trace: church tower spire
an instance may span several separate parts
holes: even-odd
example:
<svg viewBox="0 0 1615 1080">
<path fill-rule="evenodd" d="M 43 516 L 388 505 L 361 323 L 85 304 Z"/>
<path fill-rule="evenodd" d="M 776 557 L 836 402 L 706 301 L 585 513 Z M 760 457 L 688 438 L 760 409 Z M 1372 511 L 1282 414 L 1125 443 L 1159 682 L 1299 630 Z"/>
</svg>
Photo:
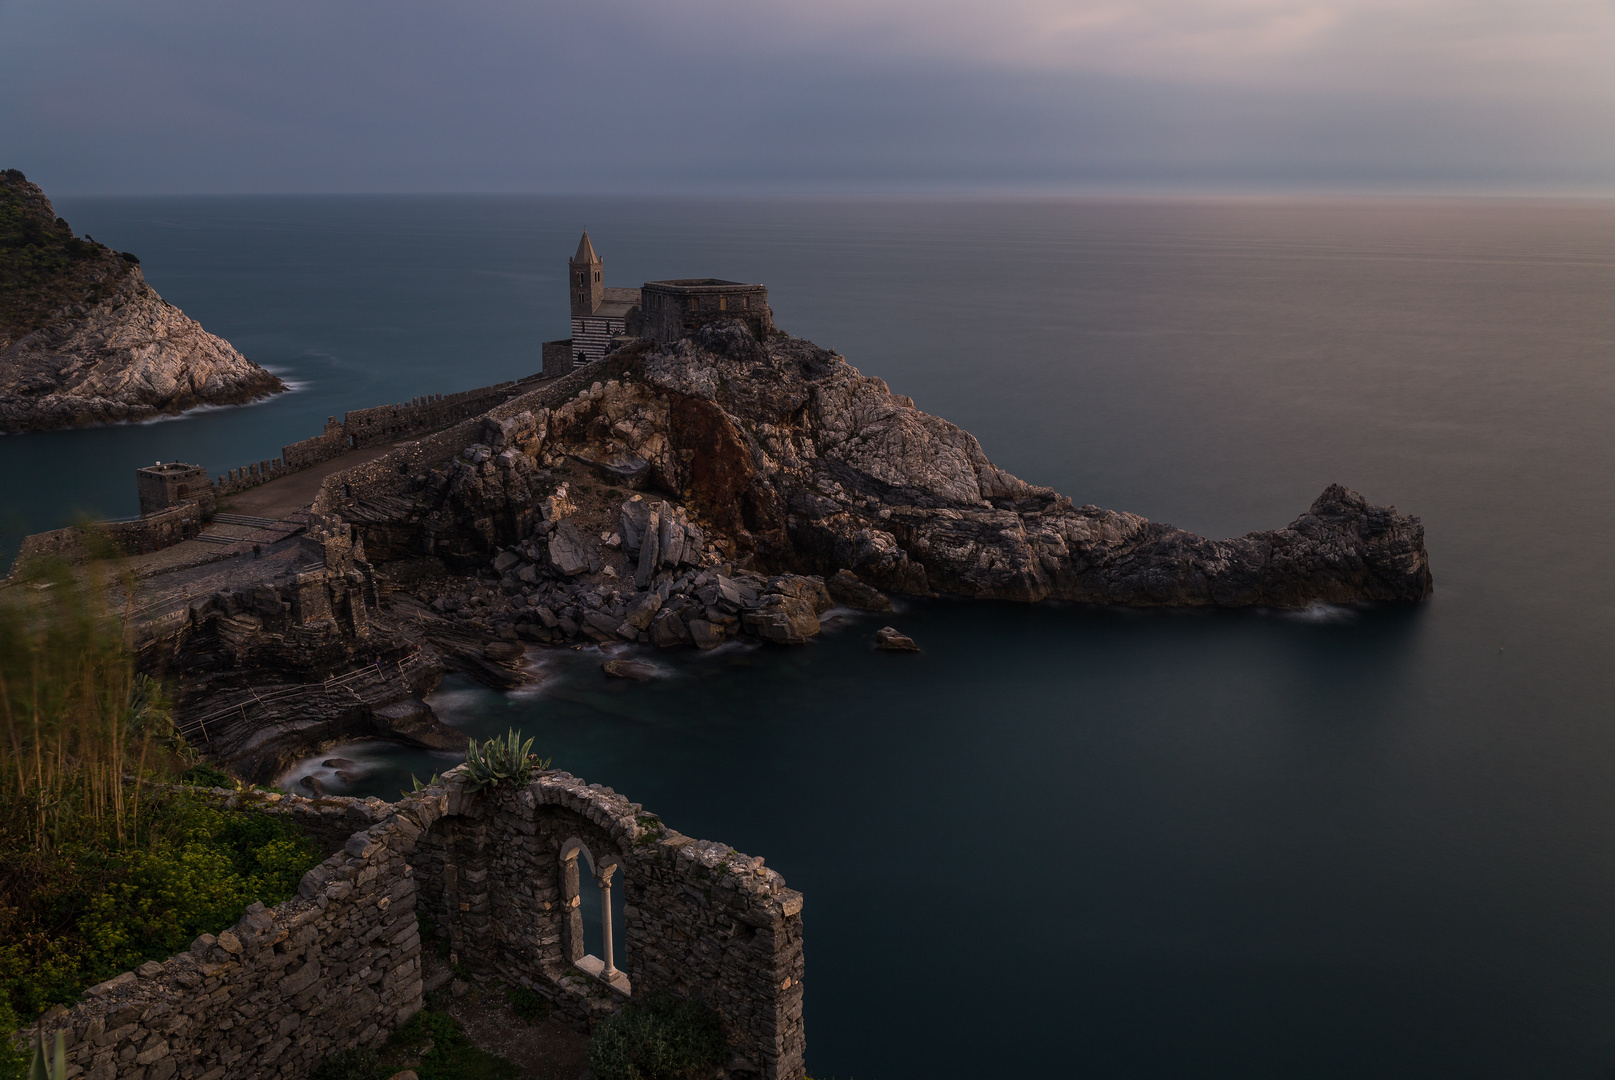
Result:
<svg viewBox="0 0 1615 1080">
<path fill-rule="evenodd" d="M 572 316 L 592 315 L 604 301 L 603 262 L 596 254 L 586 230 L 582 235 L 576 254 L 569 261 L 569 272 L 571 311 Z"/>
</svg>

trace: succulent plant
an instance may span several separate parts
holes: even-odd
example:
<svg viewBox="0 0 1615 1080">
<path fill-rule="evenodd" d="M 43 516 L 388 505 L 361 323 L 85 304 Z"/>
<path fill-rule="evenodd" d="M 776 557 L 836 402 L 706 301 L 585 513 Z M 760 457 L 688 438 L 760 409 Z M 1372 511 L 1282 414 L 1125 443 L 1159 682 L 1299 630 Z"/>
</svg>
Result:
<svg viewBox="0 0 1615 1080">
<path fill-rule="evenodd" d="M 55 1034 L 53 1052 L 47 1062 L 43 1031 L 38 1033 L 35 1048 L 28 1075 L 29 1080 L 66 1080 L 67 1070 L 64 1035 L 63 1031 L 58 1029 Z"/>
<path fill-rule="evenodd" d="M 529 782 L 535 769 L 540 770 L 548 767 L 549 759 L 540 760 L 531 754 L 532 738 L 522 744 L 519 732 L 512 729 L 505 740 L 495 738 L 479 746 L 475 740 L 469 740 L 466 762 L 470 776 L 465 786 L 467 791 L 476 791 L 489 787 L 496 787 L 506 783 L 519 787 Z"/>
</svg>

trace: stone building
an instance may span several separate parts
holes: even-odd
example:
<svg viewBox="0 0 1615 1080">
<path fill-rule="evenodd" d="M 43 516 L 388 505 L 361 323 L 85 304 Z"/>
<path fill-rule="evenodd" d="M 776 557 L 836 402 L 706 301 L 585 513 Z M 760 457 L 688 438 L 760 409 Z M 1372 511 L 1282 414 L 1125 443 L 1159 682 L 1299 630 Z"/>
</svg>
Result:
<svg viewBox="0 0 1615 1080">
<path fill-rule="evenodd" d="M 661 342 L 672 342 L 691 336 L 703 326 L 716 321 L 737 320 L 748 324 L 756 337 L 763 338 L 774 330 L 766 286 L 710 278 L 655 281 L 645 283 L 642 292 L 642 312 L 639 336 Z"/>
<path fill-rule="evenodd" d="M 197 502 L 204 514 L 209 514 L 214 510 L 215 498 L 210 477 L 204 467 L 179 462 L 157 463 L 136 470 L 137 493 L 141 515 L 155 514 L 184 502 Z"/>
<path fill-rule="evenodd" d="M 543 343 L 543 370 L 546 377 L 559 377 L 578 365 L 601 359 L 611 348 L 613 340 L 625 335 L 669 343 L 693 334 L 705 324 L 722 320 L 741 320 L 760 338 L 774 331 L 766 286 L 709 278 L 677 279 L 647 282 L 639 289 L 608 287 L 604 281 L 603 263 L 585 230 L 577 250 L 567 264 L 572 337 L 568 340 Z"/>
<path fill-rule="evenodd" d="M 585 230 L 575 255 L 569 261 L 569 287 L 572 335 L 571 349 L 577 364 L 601 359 L 609 348 L 612 337 L 631 332 L 630 320 L 636 323 L 641 294 L 639 289 L 608 287 L 604 285 L 603 262 L 595 252 Z"/>
</svg>

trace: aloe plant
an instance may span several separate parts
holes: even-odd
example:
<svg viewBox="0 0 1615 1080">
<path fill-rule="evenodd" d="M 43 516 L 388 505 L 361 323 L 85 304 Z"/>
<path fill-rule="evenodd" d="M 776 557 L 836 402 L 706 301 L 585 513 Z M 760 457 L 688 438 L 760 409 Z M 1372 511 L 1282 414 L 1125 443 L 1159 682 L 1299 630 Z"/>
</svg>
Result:
<svg viewBox="0 0 1615 1080">
<path fill-rule="evenodd" d="M 496 787 L 506 783 L 519 787 L 529 782 L 535 769 L 540 770 L 548 767 L 549 759 L 540 760 L 531 754 L 532 738 L 522 744 L 519 733 L 511 728 L 506 739 L 495 738 L 479 746 L 475 740 L 469 740 L 466 761 L 470 776 L 465 786 L 467 791 L 476 791 L 489 787 Z"/>
<path fill-rule="evenodd" d="M 44 1036 L 42 1031 L 37 1034 L 36 1043 L 28 1075 L 29 1080 L 66 1080 L 67 1068 L 64 1034 L 59 1028 L 55 1033 L 53 1050 L 48 1063 L 45 1054 Z"/>
</svg>

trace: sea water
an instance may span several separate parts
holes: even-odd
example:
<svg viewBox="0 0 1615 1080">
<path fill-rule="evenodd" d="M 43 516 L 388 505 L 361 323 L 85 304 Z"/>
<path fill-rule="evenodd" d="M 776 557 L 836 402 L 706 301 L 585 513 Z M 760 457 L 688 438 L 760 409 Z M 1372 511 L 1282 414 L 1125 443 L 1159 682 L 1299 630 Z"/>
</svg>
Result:
<svg viewBox="0 0 1615 1080">
<path fill-rule="evenodd" d="M 1615 204 L 1505 201 L 693 200 L 514 198 L 63 199 L 58 209 L 81 231 L 136 254 L 162 294 L 298 388 L 262 404 L 153 424 L 0 438 L 6 555 L 22 532 L 135 509 L 132 469 L 161 457 L 224 469 L 268 457 L 344 410 L 508 379 L 538 368 L 542 340 L 567 336 L 563 262 L 588 226 L 611 285 L 697 275 L 766 282 L 779 325 L 844 353 L 853 364 L 976 434 L 994 461 L 1028 481 L 1217 537 L 1284 525 L 1335 481 L 1424 519 L 1437 592 L 1417 610 L 1148 611 L 909 600 L 892 616 L 842 615 L 810 646 L 650 654 L 664 677 L 641 685 L 601 679 L 598 650 L 535 653 L 543 681 L 511 695 L 452 680 L 432 699 L 442 717 L 480 739 L 519 726 L 559 766 L 627 793 L 682 831 L 762 855 L 805 895 L 809 1068 L 817 1078 L 1142 1077 L 1606 1077 L 1615 1065 L 1615 397 Z M 371 744 L 341 750 L 362 775 L 345 789 L 388 796 L 453 760 Z M 917 638 L 921 655 L 875 653 L 871 633 L 886 621 Z"/>
</svg>

